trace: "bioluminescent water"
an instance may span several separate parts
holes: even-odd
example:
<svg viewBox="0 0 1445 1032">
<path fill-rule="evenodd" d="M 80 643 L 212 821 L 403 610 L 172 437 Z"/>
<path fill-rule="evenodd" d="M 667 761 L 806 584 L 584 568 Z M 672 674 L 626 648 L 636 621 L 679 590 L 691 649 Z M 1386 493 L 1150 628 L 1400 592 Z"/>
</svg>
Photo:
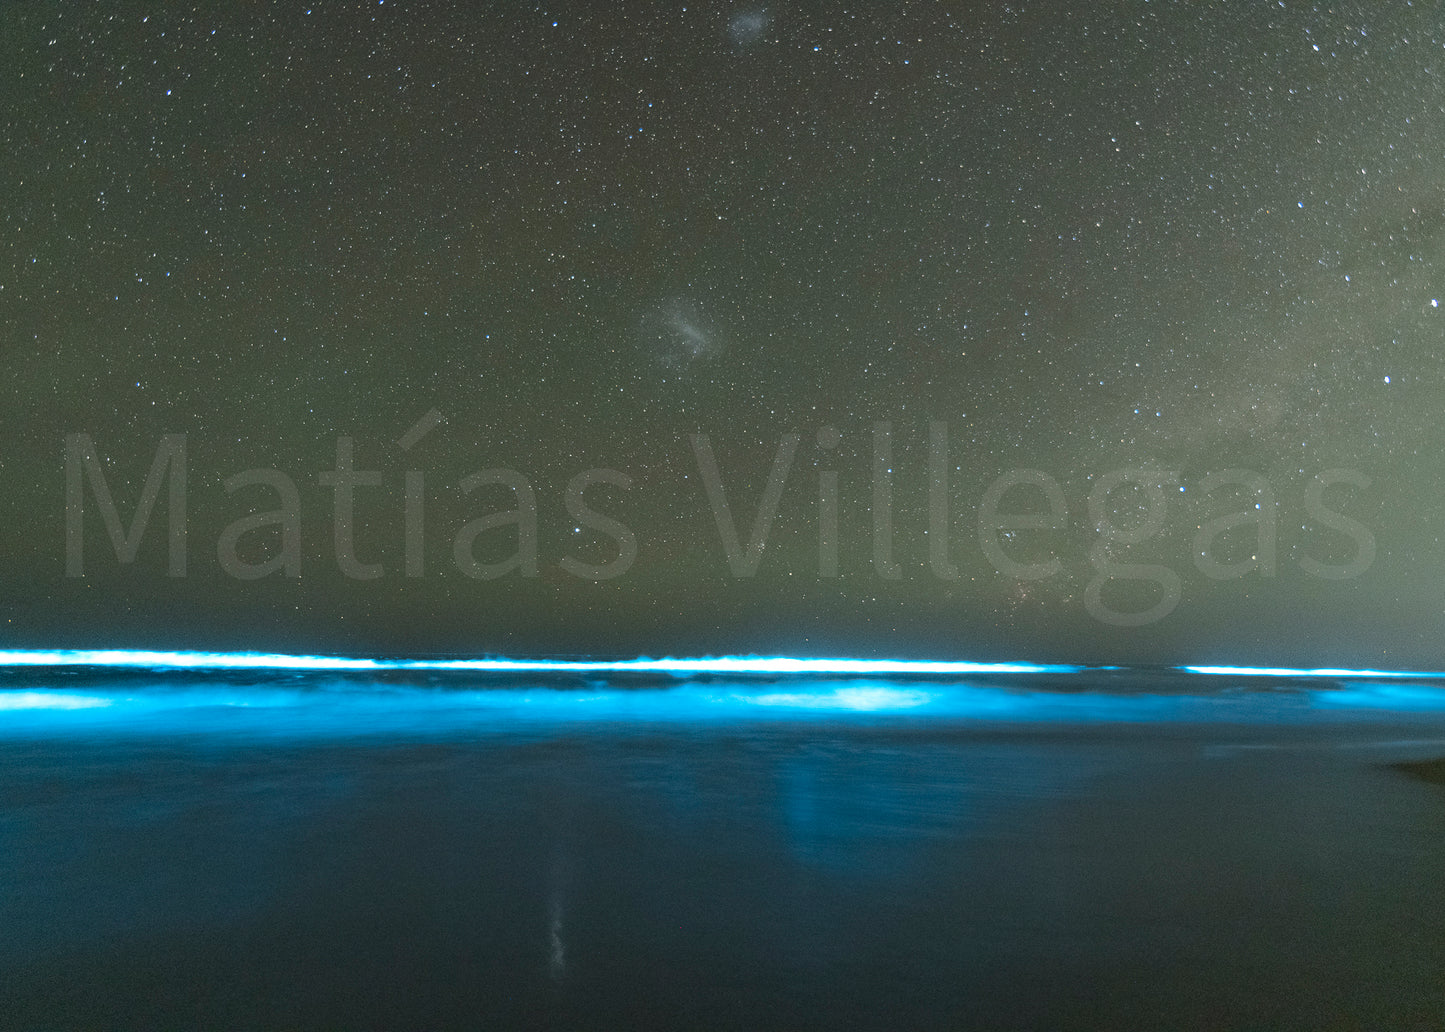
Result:
<svg viewBox="0 0 1445 1032">
<path fill-rule="evenodd" d="M 1445 1021 L 1438 984 L 1445 953 L 1445 787 L 1431 780 L 1445 749 L 1445 677 L 1419 672 L 1212 667 L 1170 669 L 759 657 L 612 660 L 428 659 L 107 650 L 0 653 L 0 1027 L 473 1028 L 477 1027 L 985 1028 L 1197 1028 L 1290 1020 L 1307 1027 L 1435 1027 Z"/>
<path fill-rule="evenodd" d="M 0 650 L 0 667 L 89 667 L 119 669 L 243 670 L 376 672 L 403 671 L 498 673 L 595 673 L 730 674 L 940 675 L 1066 673 L 1085 669 L 1077 666 L 1025 663 L 772 657 L 640 658 L 624 660 L 575 660 L 484 658 L 408 659 L 276 654 L 272 653 L 129 650 Z"/>
<path fill-rule="evenodd" d="M 386 732 L 405 727 L 412 733 L 500 730 L 519 723 L 564 722 L 811 720 L 894 716 L 933 721 L 1135 722 L 1228 721 L 1305 723 L 1329 719 L 1345 710 L 1388 714 L 1445 711 L 1445 675 L 1381 670 L 1306 670 L 1220 666 L 1151 670 L 1030 663 L 746 657 L 577 660 L 482 658 L 409 659 L 251 653 L 102 650 L 42 651 L 0 651 L 0 734 L 49 728 L 253 731 L 259 734 Z"/>
</svg>

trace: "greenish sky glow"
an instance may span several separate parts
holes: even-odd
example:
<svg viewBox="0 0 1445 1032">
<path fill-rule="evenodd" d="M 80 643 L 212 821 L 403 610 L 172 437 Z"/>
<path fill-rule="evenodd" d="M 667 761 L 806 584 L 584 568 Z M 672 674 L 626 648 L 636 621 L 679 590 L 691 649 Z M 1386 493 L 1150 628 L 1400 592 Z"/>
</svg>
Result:
<svg viewBox="0 0 1445 1032">
<path fill-rule="evenodd" d="M 1438 428 L 1445 371 L 1445 24 L 1435 3 L 1174 2 L 846 5 L 383 3 L 172 5 L 15 3 L 0 8 L 0 429 L 0 636 L 7 648 L 121 647 L 580 655 L 763 653 L 1089 662 L 1240 663 L 1436 668 L 1445 588 L 1445 438 Z M 108 534 L 102 484 L 125 537 L 157 458 L 151 517 L 126 564 Z M 184 576 L 172 576 L 173 516 L 184 511 Z M 170 508 L 184 451 L 185 506 Z"/>
</svg>

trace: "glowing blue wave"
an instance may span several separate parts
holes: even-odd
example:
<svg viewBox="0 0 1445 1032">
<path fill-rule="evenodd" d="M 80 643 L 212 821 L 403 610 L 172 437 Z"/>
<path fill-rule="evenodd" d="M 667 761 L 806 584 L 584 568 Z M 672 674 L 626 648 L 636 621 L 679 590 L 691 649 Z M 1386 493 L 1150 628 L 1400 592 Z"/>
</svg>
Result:
<svg viewBox="0 0 1445 1032">
<path fill-rule="evenodd" d="M 473 734 L 581 723 L 608 729 L 673 722 L 854 720 L 884 717 L 935 721 L 1056 723 L 1169 722 L 1290 723 L 1445 715 L 1445 678 L 1399 672 L 1201 666 L 1090 677 L 1116 668 L 1019 663 L 745 657 L 579 660 L 481 658 L 397 659 L 251 653 L 120 650 L 0 650 L 0 669 L 11 669 L 14 688 L 0 690 L 0 735 L 66 732 L 219 734 L 263 738 L 281 735 Z M 465 672 L 503 675 L 485 685 L 465 677 L 441 690 L 400 678 L 368 677 L 385 671 Z M 1193 675 L 1294 678 L 1286 691 L 1219 691 L 1219 680 Z M 176 677 L 68 679 L 47 675 L 62 668 L 178 672 Z M 638 690 L 607 675 L 631 673 L 673 676 L 677 681 Z M 557 673 L 595 675 L 569 685 L 541 675 Z M 253 671 L 241 687 L 215 673 Z M 1043 681 L 1010 675 L 1077 674 Z M 745 675 L 771 675 L 767 683 L 748 682 Z"/>
<path fill-rule="evenodd" d="M 1393 683 L 1382 685 L 1366 682 L 1344 684 L 1340 689 L 1312 693 L 1316 705 L 1326 707 L 1379 709 L 1400 712 L 1423 711 L 1445 711 L 1445 691 L 1437 684 L 1405 684 Z"/>
<path fill-rule="evenodd" d="M 425 671 L 565 673 L 780 674 L 859 676 L 1075 673 L 1087 668 L 1071 665 L 1021 663 L 769 657 L 641 658 L 626 660 L 562 660 L 487 658 L 443 659 L 381 659 L 268 653 L 123 650 L 0 650 L 0 667 L 98 667 L 116 669 L 249 670 L 284 671 Z"/>
<path fill-rule="evenodd" d="M 113 689 L 0 692 L 0 736 L 61 733 L 221 735 L 245 738 L 486 735 L 591 725 L 607 733 L 669 724 L 699 727 L 733 723 L 823 721 L 892 718 L 977 722 L 1129 722 L 1185 719 L 1214 712 L 1219 703 L 1201 697 L 1032 691 L 956 684 L 906 688 L 883 680 L 820 681 L 789 691 L 691 683 L 662 690 L 629 691 L 606 687 L 564 690 L 518 687 L 440 691 L 373 683 L 354 686 L 336 683 L 300 688 L 249 685 L 242 688 L 187 682 L 176 688 Z"/>
<path fill-rule="evenodd" d="M 262 731 L 365 732 L 406 727 L 477 728 L 503 717 L 503 724 L 526 722 L 788 719 L 897 714 L 933 718 L 1033 721 L 1299 719 L 1304 712 L 1445 711 L 1442 676 L 1396 671 L 1193 665 L 1159 672 L 1122 690 L 1112 681 L 1069 680 L 1069 690 L 1037 690 L 1038 682 L 972 681 L 975 676 L 1096 674 L 1121 668 L 1028 663 L 741 656 L 610 660 L 475 658 L 381 658 L 263 653 L 107 649 L 103 650 L 0 650 L 0 669 L 33 670 L 39 682 L 0 692 L 5 728 L 131 726 Z M 464 683 L 442 692 L 369 680 L 363 675 L 390 671 L 451 672 L 508 675 L 598 674 L 586 687 L 557 690 L 508 678 L 485 690 Z M 203 679 L 166 680 L 135 692 L 120 681 L 90 690 L 59 682 L 48 690 L 44 670 L 64 668 L 190 672 Z M 1290 678 L 1322 682 L 1285 696 L 1275 693 L 1219 694 L 1186 684 L 1189 675 Z M 676 677 L 680 683 L 663 691 L 633 691 L 608 683 L 609 674 L 646 674 Z M 743 681 L 728 685 L 729 675 L 808 678 L 796 686 L 749 689 Z M 259 681 L 238 690 L 203 676 L 226 671 L 256 671 Z M 295 684 L 270 680 L 278 672 L 312 675 Z M 691 680 L 696 675 L 718 675 L 713 685 Z M 899 683 L 911 676 L 934 678 L 931 683 Z"/>
<path fill-rule="evenodd" d="M 988 663 L 965 661 L 740 656 L 606 660 L 519 659 L 495 657 L 414 659 L 281 654 L 277 653 L 103 649 L 99 650 L 0 650 L 0 667 L 93 667 L 115 669 L 137 669 L 373 672 L 388 671 L 437 671 L 517 673 L 616 673 L 877 676 L 945 676 L 1033 674 L 1069 674 L 1090 671 L 1114 671 L 1122 668 L 1019 662 Z M 1353 679 L 1445 679 L 1445 672 L 1334 668 L 1300 668 L 1211 665 L 1189 665 L 1172 668 L 1185 673 L 1210 676 Z"/>
<path fill-rule="evenodd" d="M 1065 664 L 880 659 L 735 656 L 688 658 L 640 658 L 621 660 L 562 660 L 489 657 L 429 659 L 400 659 L 270 653 L 102 649 L 98 650 L 0 650 L 0 668 L 89 667 L 116 669 L 137 669 L 373 672 L 388 671 L 437 671 L 517 673 L 615 673 L 879 676 L 944 676 L 1031 674 L 1065 674 L 1122 669 Z M 1336 668 L 1301 668 L 1212 665 L 1187 665 L 1173 668 L 1186 673 L 1208 676 L 1351 679 L 1445 679 L 1445 672 Z"/>
<path fill-rule="evenodd" d="M 111 705 L 113 700 L 101 696 L 45 691 L 20 691 L 16 692 L 0 692 L 0 711 L 47 710 L 69 710 L 99 708 Z"/>
<path fill-rule="evenodd" d="M 960 698 L 946 698 L 944 693 L 905 689 L 864 682 L 823 685 L 816 690 L 787 693 L 775 692 L 715 691 L 699 688 L 662 692 L 631 692 L 608 689 L 567 691 L 512 689 L 446 692 L 442 693 L 375 686 L 359 692 L 310 692 L 267 688 L 234 690 L 200 687 L 171 691 L 120 692 L 103 690 L 94 692 L 0 691 L 0 711 L 112 709 L 129 714 L 154 716 L 192 711 L 256 711 L 260 713 L 322 714 L 363 719 L 381 714 L 446 715 L 525 714 L 549 720 L 600 717 L 695 718 L 711 714 L 730 714 L 749 710 L 857 713 L 903 712 L 944 702 L 956 709 Z M 964 696 L 966 710 L 997 708 L 997 702 L 986 692 Z M 1023 705 L 1023 696 L 1009 705 Z"/>
<path fill-rule="evenodd" d="M 591 725 L 605 729 L 675 723 L 703 725 L 736 721 L 800 721 L 890 717 L 942 721 L 1077 724 L 1154 722 L 1307 723 L 1361 713 L 1445 713 L 1445 692 L 1435 685 L 1359 682 L 1331 688 L 1279 692 L 1223 693 L 1167 691 L 1160 693 L 1030 690 L 959 683 L 904 686 L 896 682 L 849 679 L 815 682 L 787 690 L 692 683 L 660 690 L 625 690 L 602 685 L 566 690 L 519 686 L 441 691 L 371 682 L 324 681 L 292 688 L 269 684 L 232 687 L 204 681 L 130 690 L 107 686 L 49 691 L 32 686 L 0 694 L 0 736 L 51 731 L 221 734 L 265 738 L 280 736 L 425 735 L 508 733 L 509 729 Z"/>
<path fill-rule="evenodd" d="M 1445 678 L 1445 673 L 1433 672 L 1330 668 L 1305 669 L 1298 668 L 1228 666 L 1184 666 L 1175 668 L 1192 674 L 1252 677 L 1324 678 L 1332 679 L 1349 678 L 1384 679 L 1428 679 Z"/>
</svg>

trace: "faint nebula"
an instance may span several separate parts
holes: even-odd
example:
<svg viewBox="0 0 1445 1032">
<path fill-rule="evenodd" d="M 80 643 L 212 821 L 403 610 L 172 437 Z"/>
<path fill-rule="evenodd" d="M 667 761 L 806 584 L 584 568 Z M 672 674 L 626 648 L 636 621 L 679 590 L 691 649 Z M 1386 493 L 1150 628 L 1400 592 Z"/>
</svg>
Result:
<svg viewBox="0 0 1445 1032">
<path fill-rule="evenodd" d="M 747 46 L 761 39 L 772 20 L 766 7 L 736 11 L 728 20 L 728 35 L 734 45 L 741 47 Z"/>
<path fill-rule="evenodd" d="M 666 300 L 645 314 L 641 322 L 641 336 L 643 345 L 651 357 L 665 369 L 678 374 L 686 373 L 697 365 L 720 355 L 723 350 L 722 338 L 716 326 L 699 304 L 691 299 L 674 297 Z"/>
</svg>

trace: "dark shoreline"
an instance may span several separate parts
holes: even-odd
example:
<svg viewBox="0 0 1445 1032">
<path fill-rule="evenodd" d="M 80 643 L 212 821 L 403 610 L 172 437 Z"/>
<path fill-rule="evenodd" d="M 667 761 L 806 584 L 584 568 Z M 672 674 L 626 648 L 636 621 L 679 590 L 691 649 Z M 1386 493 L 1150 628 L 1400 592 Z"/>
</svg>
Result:
<svg viewBox="0 0 1445 1032">
<path fill-rule="evenodd" d="M 1419 780 L 1439 785 L 1445 785 L 1445 757 L 1427 760 L 1390 763 L 1389 768 L 1399 771 Z"/>
</svg>

